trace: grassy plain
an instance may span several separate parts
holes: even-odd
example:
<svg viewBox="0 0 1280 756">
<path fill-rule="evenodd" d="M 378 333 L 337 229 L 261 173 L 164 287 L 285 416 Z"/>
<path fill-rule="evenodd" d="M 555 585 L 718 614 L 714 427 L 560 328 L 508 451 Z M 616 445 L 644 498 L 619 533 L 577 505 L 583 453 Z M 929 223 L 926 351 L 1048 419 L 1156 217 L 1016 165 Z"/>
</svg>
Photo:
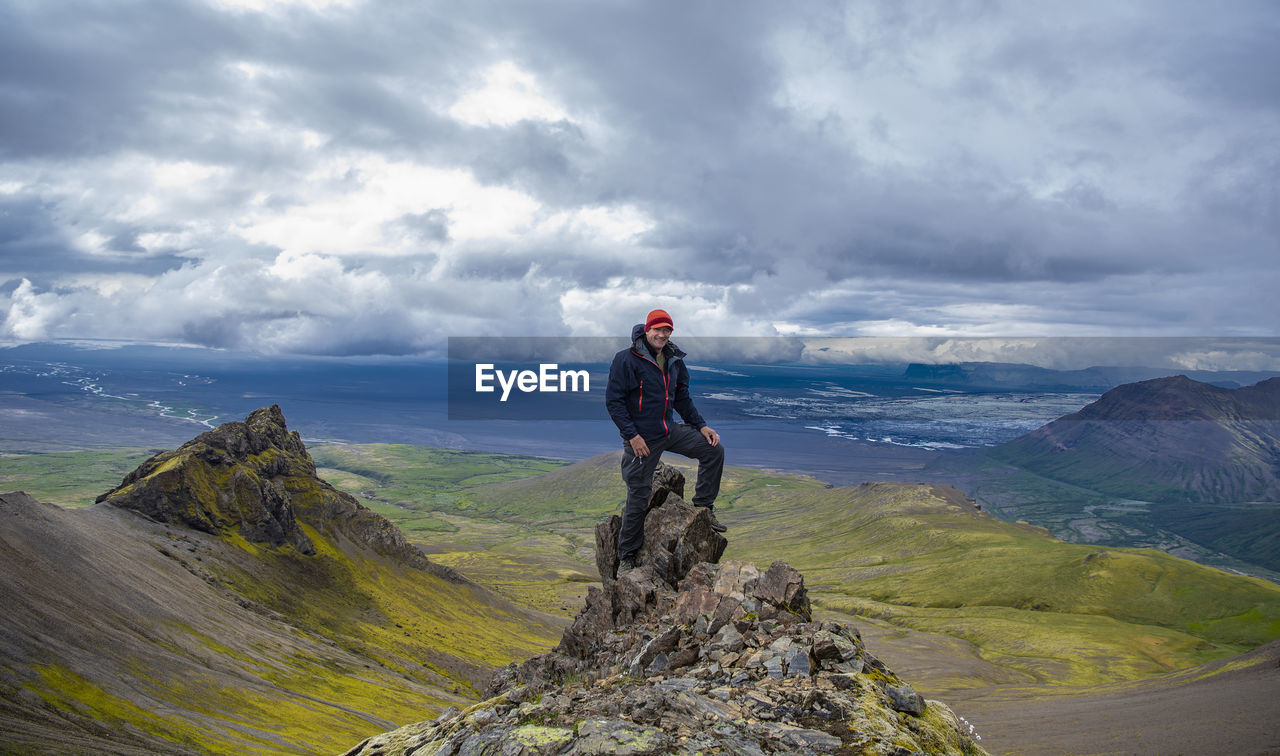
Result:
<svg viewBox="0 0 1280 756">
<path fill-rule="evenodd" d="M 323 479 L 357 497 L 363 504 L 391 520 L 435 561 L 456 569 L 507 598 L 528 607 L 568 618 L 575 614 L 585 593 L 584 583 L 596 579 L 593 565 L 590 515 L 565 509 L 574 520 L 574 527 L 549 528 L 541 515 L 561 505 L 555 491 L 540 490 L 538 497 L 519 494 L 523 481 L 540 480 L 565 468 L 565 463 L 546 459 L 402 445 L 354 445 L 318 444 L 308 447 Z M 585 501 L 601 492 L 589 490 L 588 477 L 559 486 L 570 492 L 578 490 Z M 493 492 L 477 498 L 476 491 Z"/>
<path fill-rule="evenodd" d="M 114 449 L 90 451 L 56 452 L 33 454 L 0 454 L 0 491 L 24 491 L 39 500 L 70 508 L 77 508 L 91 505 L 96 497 L 118 485 L 123 477 L 161 449 Z"/>
<path fill-rule="evenodd" d="M 878 484 L 810 493 L 758 492 L 739 500 L 732 549 L 784 559 L 802 571 L 819 608 L 881 619 L 911 629 L 950 635 L 970 642 L 981 658 L 1020 673 L 1027 684 L 1083 686 L 1137 679 L 1235 654 L 1280 637 L 1280 588 L 1264 581 L 1237 576 L 1150 550 L 1118 549 L 1063 543 L 1035 526 L 1007 524 L 976 510 L 952 489 L 900 484 Z"/>
<path fill-rule="evenodd" d="M 539 610 L 570 617 L 579 609 L 588 584 L 599 579 L 594 562 L 594 524 L 619 510 L 626 493 L 617 471 L 618 455 L 605 455 L 571 465 L 551 460 L 400 445 L 315 445 L 309 448 L 323 478 L 358 497 L 366 505 L 393 521 L 435 561 L 455 568 L 511 600 Z M 721 501 L 728 507 L 734 498 L 754 488 L 783 485 L 811 488 L 825 486 L 817 480 L 738 468 L 723 483 Z"/>
</svg>

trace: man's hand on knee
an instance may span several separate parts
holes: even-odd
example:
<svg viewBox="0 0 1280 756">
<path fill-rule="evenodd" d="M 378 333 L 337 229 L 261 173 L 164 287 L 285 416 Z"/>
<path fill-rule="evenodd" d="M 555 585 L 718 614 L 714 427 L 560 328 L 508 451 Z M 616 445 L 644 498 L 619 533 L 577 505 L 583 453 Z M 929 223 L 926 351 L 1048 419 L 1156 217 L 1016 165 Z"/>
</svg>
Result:
<svg viewBox="0 0 1280 756">
<path fill-rule="evenodd" d="M 700 433 L 704 436 L 710 445 L 714 447 L 718 445 L 720 438 L 718 433 L 708 426 L 705 426 L 700 429 Z"/>
</svg>

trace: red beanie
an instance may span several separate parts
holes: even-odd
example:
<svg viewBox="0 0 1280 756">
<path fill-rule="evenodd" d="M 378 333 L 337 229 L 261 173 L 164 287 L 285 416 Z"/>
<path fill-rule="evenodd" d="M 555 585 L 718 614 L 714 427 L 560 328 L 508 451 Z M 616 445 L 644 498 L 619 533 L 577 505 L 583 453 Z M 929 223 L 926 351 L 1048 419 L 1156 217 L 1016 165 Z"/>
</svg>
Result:
<svg viewBox="0 0 1280 756">
<path fill-rule="evenodd" d="M 654 309 L 646 316 L 645 330 L 647 331 L 657 327 L 665 326 L 670 327 L 674 330 L 673 322 L 667 311 L 660 309 Z"/>
</svg>

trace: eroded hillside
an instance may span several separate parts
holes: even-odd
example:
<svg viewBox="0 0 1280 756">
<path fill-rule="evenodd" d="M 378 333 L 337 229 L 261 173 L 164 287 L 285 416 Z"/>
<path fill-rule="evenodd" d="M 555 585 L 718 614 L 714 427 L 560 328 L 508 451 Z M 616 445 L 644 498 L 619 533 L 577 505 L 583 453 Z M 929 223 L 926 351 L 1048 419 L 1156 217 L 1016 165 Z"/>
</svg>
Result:
<svg viewBox="0 0 1280 756">
<path fill-rule="evenodd" d="M 517 606 L 428 559 L 387 521 L 321 480 L 301 440 L 287 429 L 277 406 L 201 435 L 180 449 L 153 456 L 92 508 L 70 512 L 15 493 L 0 498 L 0 595 L 6 608 L 0 628 L 4 659 L 0 715 L 7 743 L 39 754 L 75 750 L 105 753 L 284 753 L 336 751 L 369 733 L 475 698 L 494 666 L 527 657 L 553 644 L 559 623 L 546 615 Z"/>
</svg>

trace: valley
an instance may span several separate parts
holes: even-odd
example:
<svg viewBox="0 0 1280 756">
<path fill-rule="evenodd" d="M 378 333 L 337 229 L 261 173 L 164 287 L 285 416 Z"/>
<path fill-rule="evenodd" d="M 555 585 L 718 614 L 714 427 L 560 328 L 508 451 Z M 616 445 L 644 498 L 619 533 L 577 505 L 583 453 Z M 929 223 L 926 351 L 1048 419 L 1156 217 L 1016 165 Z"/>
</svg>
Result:
<svg viewBox="0 0 1280 756">
<path fill-rule="evenodd" d="M 26 743 L 73 742 L 60 726 L 98 743 L 102 723 L 116 723 L 107 741 L 121 753 L 147 752 L 163 742 L 200 752 L 289 753 L 306 743 L 334 752 L 363 736 L 476 698 L 479 683 L 494 665 L 544 651 L 581 607 L 588 586 L 597 583 L 592 526 L 617 508 L 623 495 L 616 451 L 574 462 L 403 444 L 308 443 L 318 476 L 396 526 L 438 568 L 455 571 L 469 587 L 446 602 L 462 612 L 439 615 L 440 595 L 403 570 L 310 523 L 302 530 L 328 565 L 317 572 L 285 551 L 135 518 L 92 503 L 157 449 L 103 449 L 0 456 L 0 490 L 24 490 L 63 508 L 7 503 L 27 515 L 27 546 L 47 540 L 66 544 L 64 553 L 95 553 L 103 536 L 124 544 L 101 563 L 124 578 L 107 594 L 129 606 L 161 601 L 171 629 L 159 637 L 130 625 L 99 603 L 68 608 L 57 594 L 66 578 L 52 562 L 7 583 L 25 623 L 10 639 L 7 686 L 25 692 L 5 705 L 6 732 Z M 1206 721 L 1200 712 L 1229 710 L 1234 741 L 1252 749 L 1276 741 L 1277 702 L 1257 691 L 1274 689 L 1280 624 L 1280 586 L 1123 543 L 1150 537 L 1138 518 L 1151 515 L 1152 503 L 1105 494 L 1031 472 L 992 455 L 966 467 L 879 466 L 890 481 L 837 487 L 813 477 L 763 468 L 728 467 L 717 512 L 730 529 L 725 560 L 786 561 L 805 573 L 816 616 L 859 626 L 871 647 L 926 695 L 943 699 L 979 726 L 992 753 L 1037 753 L 1044 748 L 1106 751 L 1146 736 L 1148 744 L 1189 742 Z M 92 662 L 76 627 L 95 627 L 127 639 L 119 653 Z M 1206 559 L 1203 547 L 1165 529 L 1149 545 Z M 1055 525 L 1092 544 L 1057 541 L 1043 526 L 997 520 L 991 511 Z M 1145 711 L 1142 724 L 1116 713 L 1126 708 Z M 980 503 L 940 481 L 948 474 Z M 288 715 L 289 726 L 269 721 L 267 709 Z M 12 644 L 21 637 L 45 637 L 39 646 Z M 402 708 L 377 705 L 393 690 Z M 281 590 L 262 589 L 290 573 Z M 494 610 L 510 625 L 493 628 Z M 670 459 L 692 480 L 694 469 Z M 97 571 L 72 579 L 91 583 Z M 265 701 L 283 696 L 279 711 Z"/>
<path fill-rule="evenodd" d="M 950 480 L 1004 519 L 1029 521 L 1047 527 L 1063 539 L 1096 544 L 1153 548 L 1233 571 L 1280 582 L 1280 380 L 1272 379 L 1230 390 L 1179 376 L 1122 385 L 1105 393 L 1098 401 L 1004 444 L 933 459 L 923 473 L 929 480 Z"/>
<path fill-rule="evenodd" d="M 1149 550 L 1107 549 L 1059 542 L 1039 527 L 1004 523 L 984 515 L 955 491 L 940 487 L 887 484 L 840 489 L 804 476 L 730 467 L 718 513 L 731 530 L 726 558 L 761 560 L 783 558 L 805 572 L 817 615 L 857 625 L 872 648 L 928 695 L 942 699 L 979 726 L 992 753 L 1035 753 L 1064 750 L 1125 750 L 1145 742 L 1154 753 L 1196 745 L 1190 752 L 1212 752 L 1231 737 L 1240 746 L 1274 741 L 1277 703 L 1264 693 L 1280 682 L 1280 590 L 1271 583 L 1237 576 Z M 616 475 L 617 455 L 601 455 L 530 479 L 477 486 L 451 500 L 455 513 L 438 515 L 456 524 L 450 549 L 433 555 L 514 600 L 557 601 L 562 611 L 574 612 L 595 575 L 589 527 L 623 495 Z M 325 446 L 315 453 L 333 475 L 359 449 Z M 554 591 L 531 597 L 522 589 L 528 573 L 551 579 Z M 479 522 L 459 511 L 488 513 L 502 519 Z M 1214 720 L 1234 722 L 1231 732 L 1209 726 Z M 398 515 L 410 523 L 416 515 L 408 508 Z M 695 470 L 672 460 L 692 480 Z M 1122 712 L 1143 710 L 1141 722 Z"/>
</svg>

